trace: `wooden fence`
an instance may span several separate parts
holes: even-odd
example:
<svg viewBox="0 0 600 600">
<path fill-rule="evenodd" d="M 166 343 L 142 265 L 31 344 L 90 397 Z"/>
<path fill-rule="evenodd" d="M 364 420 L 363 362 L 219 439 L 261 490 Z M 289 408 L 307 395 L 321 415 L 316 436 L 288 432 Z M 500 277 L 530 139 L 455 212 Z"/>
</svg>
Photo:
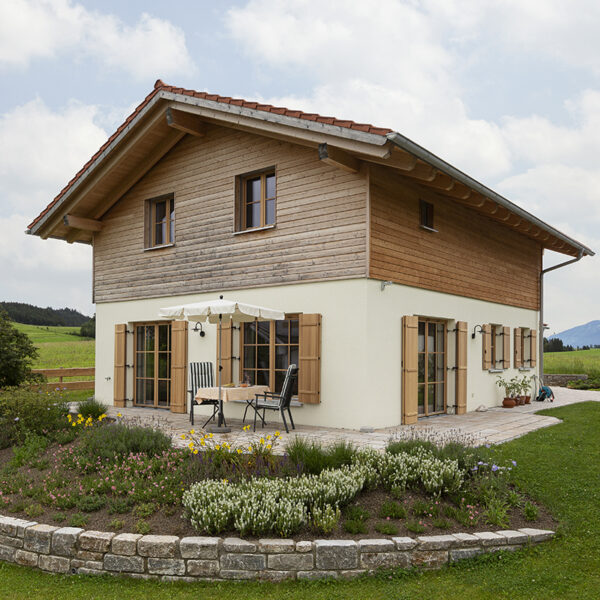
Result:
<svg viewBox="0 0 600 600">
<path fill-rule="evenodd" d="M 41 374 L 45 376 L 49 379 L 58 377 L 58 381 L 47 382 L 45 385 L 48 390 L 56 389 L 58 387 L 68 390 L 83 390 L 94 389 L 95 385 L 94 379 L 90 380 L 70 381 L 63 381 L 63 377 L 84 377 L 95 376 L 95 367 L 87 368 L 68 368 L 46 369 L 39 369 L 31 370 L 35 373 Z"/>
</svg>

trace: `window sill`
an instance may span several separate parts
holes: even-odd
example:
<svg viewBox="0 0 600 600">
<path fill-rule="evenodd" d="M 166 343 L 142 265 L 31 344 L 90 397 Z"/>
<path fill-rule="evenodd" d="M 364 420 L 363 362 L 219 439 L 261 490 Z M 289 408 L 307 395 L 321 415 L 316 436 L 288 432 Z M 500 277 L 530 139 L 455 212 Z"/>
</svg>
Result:
<svg viewBox="0 0 600 600">
<path fill-rule="evenodd" d="M 433 233 L 437 233 L 440 232 L 436 229 L 421 224 L 420 227 L 422 229 Z"/>
<path fill-rule="evenodd" d="M 488 373 L 493 374 L 499 373 L 503 373 L 504 371 L 504 369 L 501 369 L 495 368 L 493 369 L 488 369 Z"/>
<path fill-rule="evenodd" d="M 169 248 L 175 247 L 175 243 L 170 243 L 172 244 L 167 244 L 158 246 L 154 246 L 146 248 L 143 249 L 143 252 L 154 251 Z"/>
<path fill-rule="evenodd" d="M 277 226 L 274 224 L 271 225 L 267 225 L 263 227 L 254 228 L 241 230 L 239 231 L 234 231 L 233 234 L 235 236 L 250 233 L 263 231 L 273 229 Z"/>
<path fill-rule="evenodd" d="M 529 367 L 519 367 L 519 371 L 522 372 L 528 372 L 533 370 L 533 368 Z"/>
</svg>

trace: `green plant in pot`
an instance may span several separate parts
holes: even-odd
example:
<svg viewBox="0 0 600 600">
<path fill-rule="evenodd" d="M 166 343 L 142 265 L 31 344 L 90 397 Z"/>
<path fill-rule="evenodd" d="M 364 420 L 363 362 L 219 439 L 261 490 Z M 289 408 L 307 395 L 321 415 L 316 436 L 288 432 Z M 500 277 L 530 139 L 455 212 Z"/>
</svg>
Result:
<svg viewBox="0 0 600 600">
<path fill-rule="evenodd" d="M 518 391 L 515 386 L 515 378 L 509 379 L 511 380 L 506 379 L 501 376 L 497 376 L 497 380 L 496 383 L 499 387 L 504 389 L 504 393 L 503 406 L 506 408 L 513 408 L 517 403 L 515 396 Z"/>
<path fill-rule="evenodd" d="M 524 399 L 524 403 L 529 404 L 531 400 L 531 394 L 530 394 L 532 382 L 532 376 L 526 376 L 528 375 L 522 377 L 521 384 L 521 391 L 520 389 L 521 394 Z"/>
</svg>

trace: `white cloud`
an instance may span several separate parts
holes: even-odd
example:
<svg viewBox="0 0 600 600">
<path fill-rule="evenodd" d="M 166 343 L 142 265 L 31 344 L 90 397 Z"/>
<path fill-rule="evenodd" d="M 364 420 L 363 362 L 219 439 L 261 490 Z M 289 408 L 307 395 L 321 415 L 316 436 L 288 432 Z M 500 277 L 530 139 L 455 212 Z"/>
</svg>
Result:
<svg viewBox="0 0 600 600">
<path fill-rule="evenodd" d="M 137 79 L 181 74 L 193 71 L 195 67 L 187 49 L 184 31 L 169 22 L 143 13 L 135 26 L 129 26 L 113 15 L 88 10 L 84 7 L 69 0 L 4 0 L 0 4 L 0 66 L 25 67 L 35 58 L 49 58 L 68 51 L 71 56 L 93 58 L 106 68 L 125 71 Z"/>
</svg>

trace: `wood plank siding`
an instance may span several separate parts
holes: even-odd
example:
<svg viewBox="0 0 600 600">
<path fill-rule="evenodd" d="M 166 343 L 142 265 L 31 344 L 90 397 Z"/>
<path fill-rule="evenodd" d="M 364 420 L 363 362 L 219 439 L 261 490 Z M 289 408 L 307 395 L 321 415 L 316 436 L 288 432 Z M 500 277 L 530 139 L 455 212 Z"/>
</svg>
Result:
<svg viewBox="0 0 600 600">
<path fill-rule="evenodd" d="M 103 218 L 103 229 L 94 235 L 95 302 L 104 302 L 177 295 L 245 287 L 254 287 L 303 281 L 327 280 L 366 276 L 367 220 L 366 200 L 368 187 L 366 173 L 348 173 L 319 161 L 317 150 L 228 128 L 209 125 L 205 137 L 186 136 L 137 183 L 120 200 Z M 275 166 L 277 179 L 276 227 L 271 229 L 234 235 L 236 175 Z M 147 199 L 170 193 L 175 197 L 175 247 L 144 251 L 144 206 Z"/>
<path fill-rule="evenodd" d="M 371 166 L 369 177 L 370 217 L 369 276 L 376 279 L 390 280 L 401 284 L 530 309 L 539 309 L 539 276 L 542 258 L 541 246 L 536 242 L 489 218 L 429 191 L 386 169 Z M 419 225 L 419 202 L 420 198 L 434 205 L 434 227 L 437 233 L 424 230 Z"/>
</svg>

